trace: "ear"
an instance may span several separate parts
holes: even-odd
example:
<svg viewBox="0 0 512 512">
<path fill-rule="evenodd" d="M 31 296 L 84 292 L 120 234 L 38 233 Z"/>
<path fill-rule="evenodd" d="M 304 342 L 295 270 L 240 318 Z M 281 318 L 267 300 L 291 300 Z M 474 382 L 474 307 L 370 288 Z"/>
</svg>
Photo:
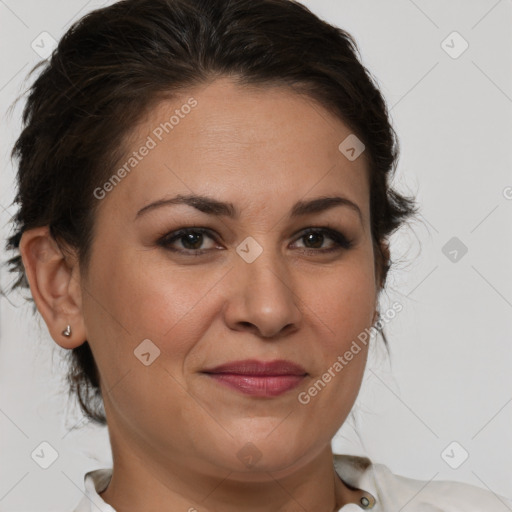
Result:
<svg viewBox="0 0 512 512">
<path fill-rule="evenodd" d="M 19 246 L 21 256 L 33 299 L 49 330 L 50 334 L 57 344 L 64 348 L 71 349 L 80 346 L 86 339 L 86 335 L 82 312 L 82 303 L 79 268 L 74 252 L 70 251 L 71 255 L 65 256 L 50 233 L 47 225 L 25 231 L 22 235 Z M 67 325 L 71 325 L 71 334 L 68 338 L 62 334 Z"/>
</svg>

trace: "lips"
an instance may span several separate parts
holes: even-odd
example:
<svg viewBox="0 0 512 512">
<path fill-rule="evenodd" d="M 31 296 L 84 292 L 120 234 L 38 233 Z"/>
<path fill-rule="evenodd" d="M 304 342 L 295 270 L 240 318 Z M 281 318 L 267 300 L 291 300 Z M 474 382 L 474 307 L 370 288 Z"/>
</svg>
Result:
<svg viewBox="0 0 512 512">
<path fill-rule="evenodd" d="M 223 364 L 211 369 L 203 370 L 204 373 L 217 374 L 235 374 L 242 375 L 265 376 L 279 376 L 288 375 L 303 376 L 307 373 L 305 369 L 299 365 L 285 360 L 278 360 L 266 362 L 255 360 L 243 360 Z"/>
<path fill-rule="evenodd" d="M 277 360 L 269 362 L 265 362 L 256 360 L 245 360 L 227 363 L 210 369 L 204 370 L 202 373 L 206 374 L 216 382 L 242 393 L 249 395 L 263 397 L 274 397 L 282 394 L 296 387 L 306 377 L 307 373 L 303 367 L 289 361 L 283 360 Z"/>
</svg>

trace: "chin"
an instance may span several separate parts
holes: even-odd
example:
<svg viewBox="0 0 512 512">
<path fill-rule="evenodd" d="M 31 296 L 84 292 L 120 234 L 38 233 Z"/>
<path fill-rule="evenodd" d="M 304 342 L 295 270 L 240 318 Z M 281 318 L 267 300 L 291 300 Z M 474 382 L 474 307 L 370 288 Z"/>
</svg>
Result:
<svg viewBox="0 0 512 512">
<path fill-rule="evenodd" d="M 233 472 L 233 478 L 242 481 L 268 481 L 271 472 L 274 478 L 283 477 L 296 471 L 298 465 L 304 464 L 315 455 L 317 447 L 308 444 L 307 440 L 300 436 L 300 428 L 293 433 L 288 431 L 279 432 L 274 421 L 271 428 L 265 428 L 262 435 L 256 435 L 253 430 L 250 435 L 236 435 L 219 455 L 213 458 L 217 464 L 221 463 L 228 470 Z M 211 444 L 215 446 L 221 446 L 217 443 Z M 317 438 L 313 443 L 318 442 Z"/>
</svg>

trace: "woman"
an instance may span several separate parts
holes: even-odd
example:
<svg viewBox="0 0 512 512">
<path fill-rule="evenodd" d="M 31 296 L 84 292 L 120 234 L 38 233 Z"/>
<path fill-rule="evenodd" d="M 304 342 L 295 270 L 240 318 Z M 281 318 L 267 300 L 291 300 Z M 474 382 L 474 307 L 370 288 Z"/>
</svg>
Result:
<svg viewBox="0 0 512 512">
<path fill-rule="evenodd" d="M 398 152 L 383 98 L 356 55 L 356 45 L 347 33 L 322 21 L 298 3 L 287 0 L 126 0 L 87 15 L 70 29 L 32 87 L 24 115 L 24 128 L 13 151 L 19 162 L 17 230 L 7 245 L 21 253 L 10 261 L 19 278 L 16 286 L 27 286 L 55 342 L 71 352 L 70 384 L 88 418 L 108 426 L 114 466 L 90 472 L 85 477 L 86 495 L 74 511 L 193 510 L 333 511 L 371 509 L 376 511 L 509 510 L 512 503 L 484 489 L 453 482 L 423 482 L 399 476 L 365 458 L 332 454 L 331 441 L 355 404 L 366 362 L 369 338 L 362 335 L 378 323 L 378 299 L 391 266 L 388 236 L 417 210 L 413 201 L 389 186 Z"/>
</svg>

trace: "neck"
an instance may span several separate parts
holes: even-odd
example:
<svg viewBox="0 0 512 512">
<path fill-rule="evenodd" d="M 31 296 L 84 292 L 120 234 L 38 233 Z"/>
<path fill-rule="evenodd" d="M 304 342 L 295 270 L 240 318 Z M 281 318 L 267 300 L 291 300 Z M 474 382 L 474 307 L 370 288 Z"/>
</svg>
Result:
<svg viewBox="0 0 512 512">
<path fill-rule="evenodd" d="M 198 511 L 205 512 L 215 511 L 232 512 L 243 510 L 249 512 L 289 512 L 299 510 L 314 510 L 318 512 L 334 512 L 347 503 L 355 503 L 355 493 L 343 483 L 334 470 L 332 449 L 329 444 L 318 455 L 293 471 L 278 472 L 260 472 L 252 479 L 245 474 L 242 479 L 236 473 L 202 461 L 183 459 L 165 454 L 152 452 L 151 447 L 131 442 L 124 446 L 110 434 L 114 466 L 111 482 L 100 497 L 118 512 L 128 512 L 144 510 L 158 510 L 162 512 L 181 510 L 192 512 Z"/>
</svg>

